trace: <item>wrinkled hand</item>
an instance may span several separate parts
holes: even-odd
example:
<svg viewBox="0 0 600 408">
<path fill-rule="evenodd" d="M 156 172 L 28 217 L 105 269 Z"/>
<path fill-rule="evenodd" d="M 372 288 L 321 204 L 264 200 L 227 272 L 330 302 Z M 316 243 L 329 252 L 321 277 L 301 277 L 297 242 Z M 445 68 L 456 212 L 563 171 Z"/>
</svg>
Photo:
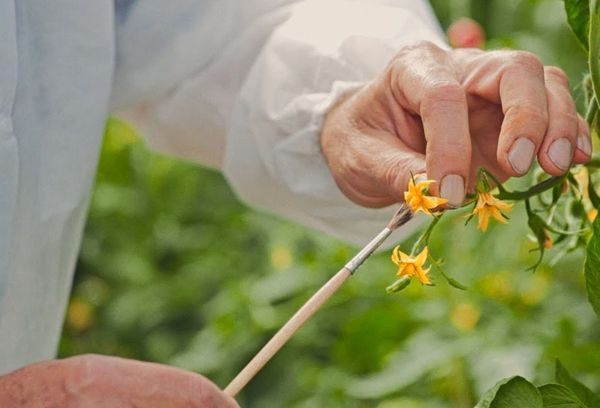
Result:
<svg viewBox="0 0 600 408">
<path fill-rule="evenodd" d="M 0 407 L 110 407 L 114 408 L 145 407 L 151 408 L 156 407 L 174 408 L 181 407 L 238 407 L 234 400 L 226 396 L 211 382 L 202 376 L 182 370 L 162 365 L 99 355 L 86 355 L 66 359 L 50 361 L 31 365 L 7 375 L 0 377 Z"/>
<path fill-rule="evenodd" d="M 373 81 L 339 103 L 327 114 L 321 135 L 322 152 L 339 187 L 352 201 L 367 207 L 383 207 L 402 200 L 410 175 L 426 172 L 429 178 L 439 181 L 432 186 L 432 192 L 450 200 L 448 205 L 457 206 L 463 202 L 466 190 L 472 190 L 478 167 L 484 167 L 501 179 L 526 174 L 536 156 L 542 168 L 551 175 L 564 174 L 572 163 L 582 163 L 589 160 L 592 148 L 587 123 L 577 115 L 565 72 L 555 67 L 545 67 L 535 55 L 521 51 L 483 51 L 475 49 L 444 50 L 427 41 L 402 48 L 385 70 Z"/>
</svg>

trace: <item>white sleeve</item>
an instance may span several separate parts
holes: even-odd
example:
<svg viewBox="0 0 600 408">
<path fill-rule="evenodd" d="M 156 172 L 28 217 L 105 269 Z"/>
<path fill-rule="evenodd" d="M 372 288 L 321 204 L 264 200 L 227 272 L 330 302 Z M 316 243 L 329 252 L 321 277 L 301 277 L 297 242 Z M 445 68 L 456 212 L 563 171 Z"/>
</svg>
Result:
<svg viewBox="0 0 600 408">
<path fill-rule="evenodd" d="M 442 34 L 426 2 L 413 0 L 364 1 L 356 0 L 311 0 L 307 1 L 275 0 L 224 0 L 219 7 L 206 7 L 196 27 L 178 35 L 176 40 L 158 54 L 179 68 L 170 70 L 164 63 L 136 64 L 128 54 L 128 48 L 140 49 L 135 37 L 141 23 L 124 24 L 117 42 L 123 63 L 117 65 L 114 103 L 125 116 L 136 124 L 152 145 L 158 149 L 220 168 L 239 196 L 248 203 L 353 243 L 362 244 L 383 227 L 395 209 L 365 209 L 349 201 L 337 188 L 320 152 L 319 135 L 324 114 L 341 96 L 375 77 L 385 66 L 401 46 L 419 40 L 429 40 L 444 46 Z M 157 2 L 153 0 L 137 0 L 139 7 Z M 154 92 L 143 91 L 145 85 L 153 84 Z M 193 49 L 191 56 L 185 52 L 186 44 Z M 212 26 L 212 35 L 200 27 Z"/>
</svg>

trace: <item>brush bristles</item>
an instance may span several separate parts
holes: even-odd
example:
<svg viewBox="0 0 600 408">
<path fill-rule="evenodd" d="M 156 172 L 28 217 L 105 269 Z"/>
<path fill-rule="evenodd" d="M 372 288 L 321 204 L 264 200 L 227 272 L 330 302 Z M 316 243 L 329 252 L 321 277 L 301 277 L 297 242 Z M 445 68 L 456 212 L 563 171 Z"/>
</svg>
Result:
<svg viewBox="0 0 600 408">
<path fill-rule="evenodd" d="M 394 230 L 408 222 L 412 218 L 413 214 L 409 207 L 405 204 L 402 204 L 398 210 L 391 219 L 387 226 L 389 229 Z"/>
</svg>

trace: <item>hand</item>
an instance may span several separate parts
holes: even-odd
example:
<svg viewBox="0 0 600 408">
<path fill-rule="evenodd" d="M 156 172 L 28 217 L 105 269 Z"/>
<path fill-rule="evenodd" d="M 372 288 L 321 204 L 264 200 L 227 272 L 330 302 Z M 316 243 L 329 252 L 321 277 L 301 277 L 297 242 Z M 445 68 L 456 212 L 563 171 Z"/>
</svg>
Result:
<svg viewBox="0 0 600 408">
<path fill-rule="evenodd" d="M 478 167 L 484 167 L 501 179 L 526 174 L 535 157 L 546 172 L 552 175 L 564 174 L 572 163 L 583 163 L 590 159 L 592 149 L 588 126 L 577 114 L 564 72 L 554 67 L 546 67 L 531 53 L 520 51 L 483 51 L 475 49 L 444 50 L 427 41 L 401 49 L 385 70 L 373 81 L 339 103 L 327 114 L 321 135 L 322 152 L 339 187 L 352 201 L 367 207 L 383 207 L 402 200 L 410 175 L 426 171 L 428 178 L 439 181 L 432 186 L 432 193 L 448 199 L 451 206 L 458 206 L 464 201 L 465 191 L 473 188 Z"/>
<path fill-rule="evenodd" d="M 44 362 L 31 365 L 7 375 L 0 377 L 0 407 L 109 407 L 113 408 L 128 407 L 163 407 L 167 408 L 188 407 L 238 407 L 234 400 L 226 396 L 211 382 L 202 376 L 182 370 L 162 365 L 99 355 L 86 355 L 66 359 Z"/>
</svg>

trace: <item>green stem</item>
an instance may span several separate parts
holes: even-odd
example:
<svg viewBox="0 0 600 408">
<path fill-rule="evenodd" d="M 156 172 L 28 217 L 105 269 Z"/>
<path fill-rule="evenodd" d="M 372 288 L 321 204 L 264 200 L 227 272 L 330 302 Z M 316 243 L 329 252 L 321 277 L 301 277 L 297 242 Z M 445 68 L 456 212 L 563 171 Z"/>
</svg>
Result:
<svg viewBox="0 0 600 408">
<path fill-rule="evenodd" d="M 551 189 L 564 181 L 565 175 L 560 176 L 554 176 L 547 179 L 535 185 L 524 191 L 509 191 L 507 190 L 501 191 L 495 196 L 502 200 L 523 200 L 534 196 L 542 193 L 546 191 Z"/>
<path fill-rule="evenodd" d="M 585 119 L 586 121 L 590 126 L 591 127 L 593 123 L 595 117 L 598 111 L 598 105 L 597 101 L 595 97 L 594 97 L 590 99 L 590 100 L 587 111 L 586 112 Z"/>
<path fill-rule="evenodd" d="M 488 171 L 484 168 L 480 168 L 479 171 L 482 177 L 479 177 L 484 180 L 484 187 L 486 187 L 486 191 L 492 187 L 486 179 L 486 177 L 488 177 L 492 179 L 495 184 L 495 187 L 499 190 L 499 194 L 502 194 L 507 192 L 503 185 L 494 175 L 494 174 Z"/>
<path fill-rule="evenodd" d="M 589 38 L 589 44 L 588 65 L 591 77 L 594 94 L 592 101 L 597 101 L 594 104 L 597 108 L 590 108 L 590 110 L 594 109 L 597 110 L 598 99 L 600 96 L 600 15 L 598 7 L 598 0 L 591 0 L 590 3 Z"/>
<path fill-rule="evenodd" d="M 427 229 L 419 238 L 415 243 L 412 248 L 411 252 L 411 256 L 414 256 L 418 250 L 423 244 L 427 245 L 430 236 L 434 228 L 442 217 L 443 213 L 438 216 L 433 216 L 433 219 L 429 225 Z"/>
<path fill-rule="evenodd" d="M 592 160 L 584 165 L 585 167 L 590 168 L 600 168 L 600 158 L 596 157 L 594 158 L 592 158 Z"/>
</svg>

